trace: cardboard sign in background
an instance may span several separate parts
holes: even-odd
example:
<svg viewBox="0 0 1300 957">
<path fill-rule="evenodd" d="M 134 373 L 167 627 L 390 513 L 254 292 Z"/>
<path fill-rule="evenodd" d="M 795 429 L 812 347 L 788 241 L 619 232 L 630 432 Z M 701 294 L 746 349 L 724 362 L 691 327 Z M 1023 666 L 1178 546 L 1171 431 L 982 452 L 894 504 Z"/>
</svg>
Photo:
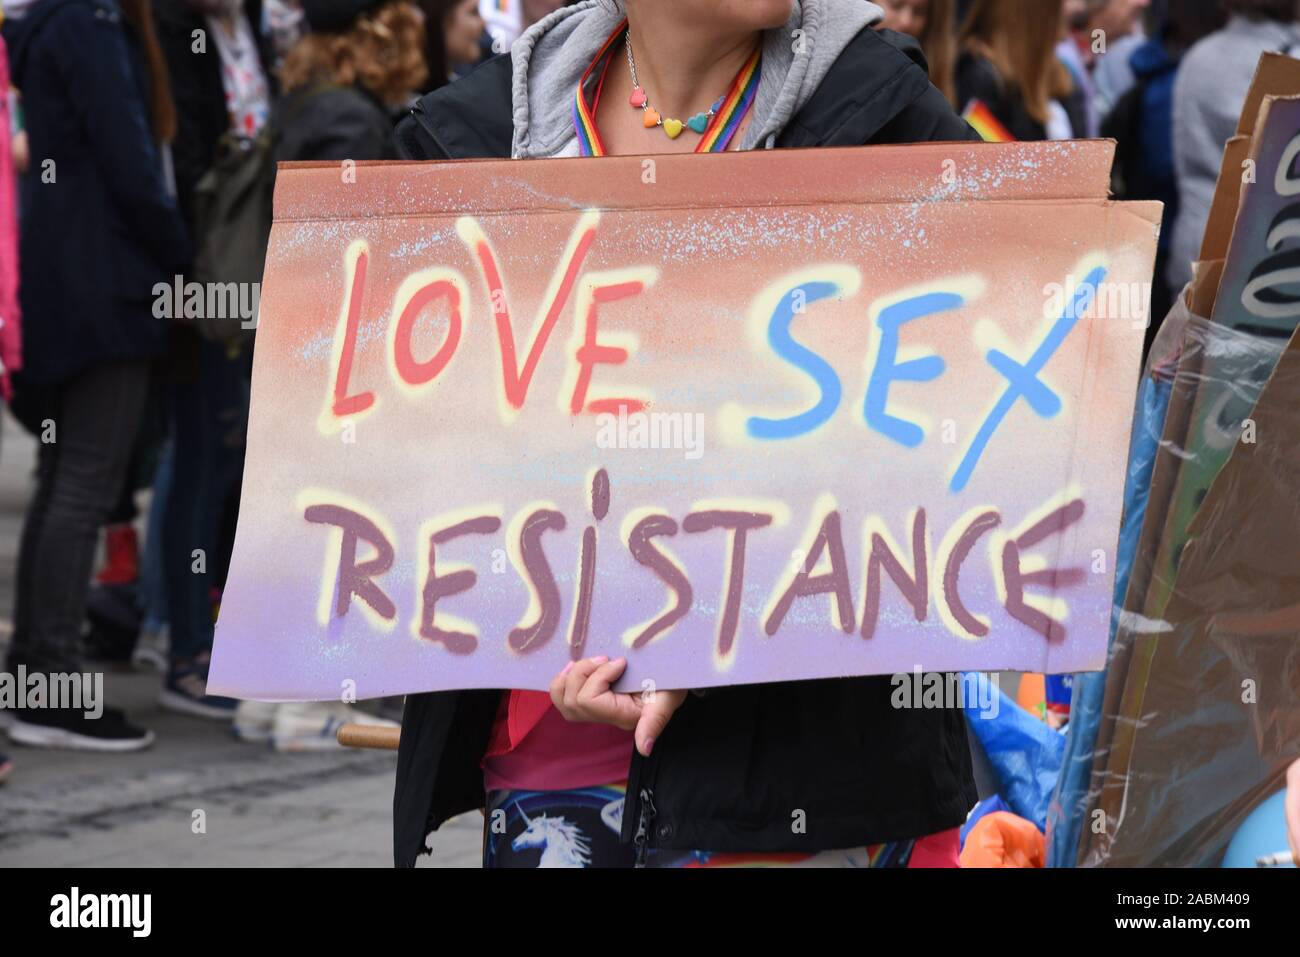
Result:
<svg viewBox="0 0 1300 957">
<path fill-rule="evenodd" d="M 334 163 L 282 169 L 261 304 L 240 525 L 220 618 L 209 691 L 263 699 L 337 698 L 348 681 L 361 698 L 450 687 L 543 688 L 574 654 L 629 657 L 622 687 L 688 687 L 915 670 L 1017 669 L 1062 672 L 1100 668 L 1104 659 L 1125 456 L 1160 207 L 1107 201 L 1110 143 L 1058 144 L 972 144 L 595 160 L 360 165 L 350 183 Z"/>
</svg>

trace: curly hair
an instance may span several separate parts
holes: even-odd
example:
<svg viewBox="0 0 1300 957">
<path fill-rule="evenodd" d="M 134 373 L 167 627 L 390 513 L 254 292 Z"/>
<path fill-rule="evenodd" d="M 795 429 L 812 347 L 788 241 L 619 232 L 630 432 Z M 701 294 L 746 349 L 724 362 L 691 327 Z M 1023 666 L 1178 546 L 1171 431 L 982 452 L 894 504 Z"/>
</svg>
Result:
<svg viewBox="0 0 1300 957">
<path fill-rule="evenodd" d="M 314 84 L 331 83 L 343 86 L 359 85 L 385 104 L 398 104 L 413 91 L 421 88 L 428 74 L 423 54 L 425 33 L 422 15 L 408 0 L 395 0 L 359 18 L 345 31 L 334 33 L 308 33 L 288 53 L 281 68 L 281 83 L 286 94 Z"/>
</svg>

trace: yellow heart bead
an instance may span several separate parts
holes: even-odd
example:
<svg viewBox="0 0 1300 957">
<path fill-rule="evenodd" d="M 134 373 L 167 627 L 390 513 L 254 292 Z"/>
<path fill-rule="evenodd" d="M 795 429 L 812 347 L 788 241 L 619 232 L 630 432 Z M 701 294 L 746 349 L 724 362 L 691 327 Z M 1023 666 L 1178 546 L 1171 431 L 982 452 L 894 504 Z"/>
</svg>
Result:
<svg viewBox="0 0 1300 957">
<path fill-rule="evenodd" d="M 668 118 L 663 120 L 663 129 L 670 139 L 675 139 L 681 132 L 683 128 L 683 124 L 680 120 Z"/>
</svg>

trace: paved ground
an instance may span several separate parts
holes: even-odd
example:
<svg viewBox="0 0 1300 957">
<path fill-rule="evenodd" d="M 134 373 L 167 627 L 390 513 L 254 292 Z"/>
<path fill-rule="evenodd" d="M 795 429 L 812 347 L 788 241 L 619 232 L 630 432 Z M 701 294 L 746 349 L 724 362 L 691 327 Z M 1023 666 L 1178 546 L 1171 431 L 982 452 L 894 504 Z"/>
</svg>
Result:
<svg viewBox="0 0 1300 957">
<path fill-rule="evenodd" d="M 158 675 L 110 671 L 105 678 L 108 703 L 124 709 L 157 734 L 157 745 L 145 752 L 117 756 L 26 749 L 0 735 L 0 751 L 15 759 L 15 770 L 0 790 L 0 866 L 391 866 L 391 797 L 395 759 L 391 753 L 350 751 L 288 755 L 236 741 L 222 724 L 170 714 L 155 705 L 160 683 Z M 34 443 L 6 415 L 0 443 L 0 645 L 8 641 L 13 596 L 15 552 L 34 459 Z M 421 858 L 422 866 L 479 866 L 482 818 L 473 813 L 448 824 L 434 839 L 435 859 Z"/>
<path fill-rule="evenodd" d="M 155 673 L 107 672 L 105 676 L 106 700 L 156 732 L 157 744 L 145 752 L 117 756 L 26 749 L 0 735 L 0 753 L 8 753 L 17 764 L 7 783 L 0 786 L 0 866 L 391 866 L 391 797 L 395 758 L 392 753 L 355 751 L 286 755 L 235 740 L 225 725 L 163 712 L 156 704 L 161 679 Z M 13 599 L 15 554 L 35 453 L 35 443 L 5 414 L 0 429 L 0 650 L 7 644 Z M 433 839 L 434 858 L 421 857 L 421 866 L 480 866 L 481 816 L 475 812 L 448 823 Z M 1015 676 L 1004 675 L 1004 689 L 1014 695 Z"/>
</svg>

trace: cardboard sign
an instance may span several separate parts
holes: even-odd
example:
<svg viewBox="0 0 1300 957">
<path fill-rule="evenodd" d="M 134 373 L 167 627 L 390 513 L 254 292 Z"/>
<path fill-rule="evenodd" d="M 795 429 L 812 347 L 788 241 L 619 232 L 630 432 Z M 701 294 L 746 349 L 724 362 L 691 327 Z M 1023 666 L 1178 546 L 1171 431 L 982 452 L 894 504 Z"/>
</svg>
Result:
<svg viewBox="0 0 1300 957">
<path fill-rule="evenodd" d="M 1286 82 L 1291 93 L 1300 87 L 1300 62 L 1287 61 L 1285 78 L 1273 79 L 1283 63 L 1264 57 L 1246 104 L 1258 114 L 1240 125 L 1251 133 L 1247 154 L 1254 175 L 1243 184 L 1231 140 L 1227 146 L 1219 190 L 1235 198 L 1225 205 L 1216 197 L 1216 208 L 1234 207 L 1232 219 L 1212 216 L 1203 249 L 1223 249 L 1227 258 L 1220 264 L 1204 264 L 1191 291 L 1212 320 L 1185 339 L 1152 480 L 1150 501 L 1125 606 L 1136 613 L 1118 627 L 1099 728 L 1093 776 L 1094 808 L 1106 811 L 1107 831 L 1085 835 L 1078 857 L 1081 864 L 1106 863 L 1114 852 L 1113 839 L 1124 828 L 1125 864 L 1146 856 L 1146 864 L 1158 863 L 1159 830 L 1144 822 L 1125 824 L 1124 808 L 1133 808 L 1135 788 L 1167 777 L 1136 774 L 1132 768 L 1147 720 L 1156 713 L 1151 702 L 1187 694 L 1188 683 L 1169 665 L 1171 647 L 1188 668 L 1201 652 L 1170 631 L 1183 627 L 1199 641 L 1206 636 L 1187 625 L 1191 606 L 1207 617 L 1217 608 L 1226 618 L 1250 606 L 1262 611 L 1268 605 L 1207 604 L 1207 556 L 1223 543 L 1222 535 L 1196 539 L 1212 516 L 1215 530 L 1234 522 L 1243 535 L 1249 524 L 1242 508 L 1213 516 L 1206 511 L 1227 462 L 1260 461 L 1238 450 L 1258 443 L 1263 390 L 1287 395 L 1276 370 L 1300 319 L 1300 303 L 1288 288 L 1294 254 L 1277 239 L 1296 227 L 1294 158 L 1300 151 L 1300 96 L 1271 96 L 1266 84 Z M 1205 825 L 1180 819 L 1171 832 L 1176 836 Z M 1196 572 L 1183 573 L 1182 564 L 1190 554 L 1199 560 Z M 1169 744 L 1158 737 L 1165 756 L 1188 742 Z M 1199 606 L 1188 598 L 1189 583 L 1194 581 Z M 1252 582 L 1257 587 L 1277 587 L 1271 578 Z M 1261 511 L 1273 526 L 1281 523 L 1274 512 Z M 1152 632 L 1150 621 L 1166 622 L 1166 627 Z M 1251 534 L 1243 539 L 1259 546 L 1263 539 Z M 1214 740 L 1236 740 L 1232 733 Z"/>
<path fill-rule="evenodd" d="M 627 656 L 621 689 L 674 688 L 916 671 L 1016 669 L 1066 673 L 1103 666 L 1125 461 L 1160 206 L 1108 202 L 1109 142 L 1051 144 L 962 144 L 554 161 L 292 166 L 281 171 L 262 295 L 240 524 L 218 628 L 209 691 L 259 699 L 322 699 L 473 687 L 543 689 L 572 657 Z"/>
</svg>

